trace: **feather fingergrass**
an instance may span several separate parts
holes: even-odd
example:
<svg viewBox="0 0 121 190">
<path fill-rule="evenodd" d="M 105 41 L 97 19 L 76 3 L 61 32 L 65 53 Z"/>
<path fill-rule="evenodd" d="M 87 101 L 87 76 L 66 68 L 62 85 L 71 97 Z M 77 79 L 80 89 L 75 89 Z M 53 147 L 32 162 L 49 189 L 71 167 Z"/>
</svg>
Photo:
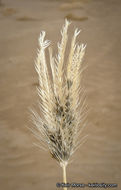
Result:
<svg viewBox="0 0 121 190">
<path fill-rule="evenodd" d="M 50 45 L 50 41 L 45 40 L 46 31 L 41 31 L 39 39 L 39 47 L 35 63 L 35 67 L 38 75 L 39 82 L 39 86 L 37 89 L 40 100 L 39 101 L 39 108 L 42 115 L 32 110 L 32 119 L 35 126 L 32 131 L 41 142 L 41 147 L 44 149 L 48 149 L 53 158 L 58 162 L 63 169 L 63 182 L 67 184 L 66 173 L 66 168 L 72 155 L 78 148 L 81 143 L 86 139 L 87 135 L 80 139 L 80 135 L 85 124 L 85 118 L 87 114 L 87 108 L 85 98 L 85 91 L 81 84 L 81 79 L 82 73 L 84 69 L 82 66 L 82 61 L 85 51 L 86 45 L 76 43 L 76 39 L 80 32 L 80 30 L 76 29 L 73 36 L 71 41 L 70 50 L 67 61 L 65 61 L 65 54 L 67 43 L 68 38 L 68 34 L 67 34 L 70 23 L 68 20 L 66 20 L 61 32 L 62 39 L 58 44 L 58 54 L 54 58 Z M 45 53 L 45 49 L 49 49 L 49 63 L 51 75 L 50 75 L 46 58 Z M 68 188 L 64 187 L 64 190 Z"/>
</svg>

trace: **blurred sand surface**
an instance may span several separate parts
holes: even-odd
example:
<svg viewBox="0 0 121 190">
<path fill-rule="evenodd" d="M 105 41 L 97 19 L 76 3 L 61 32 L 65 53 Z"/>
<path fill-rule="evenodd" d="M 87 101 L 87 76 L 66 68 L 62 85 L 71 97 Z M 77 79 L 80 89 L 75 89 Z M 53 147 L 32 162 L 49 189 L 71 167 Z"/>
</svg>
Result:
<svg viewBox="0 0 121 190">
<path fill-rule="evenodd" d="M 91 109 L 88 118 L 88 125 L 84 130 L 82 136 L 89 133 L 89 138 L 74 156 L 73 161 L 67 168 L 67 173 L 68 182 L 87 183 L 92 182 L 103 183 L 118 183 L 118 188 L 113 189 L 120 190 L 121 188 L 121 97 L 121 19 L 121 1 L 119 0 L 53 0 L 2 0 L 0 4 L 0 190 L 51 190 L 56 189 L 56 182 L 62 182 L 62 172 L 59 166 L 50 156 L 48 152 L 41 151 L 33 145 L 36 140 L 26 126 L 30 126 L 29 117 L 29 108 L 36 104 L 37 99 L 36 86 L 38 82 L 36 73 L 34 67 L 34 61 L 36 57 L 39 33 L 44 29 L 47 33 L 47 39 L 51 40 L 53 48 L 56 50 L 56 45 L 60 37 L 60 30 L 65 17 L 72 20 L 72 24 L 69 31 L 71 37 L 75 28 L 83 29 L 77 40 L 83 43 L 87 43 L 86 55 L 84 61 L 89 66 L 85 72 L 83 80 L 87 93 L 87 103 Z"/>
</svg>

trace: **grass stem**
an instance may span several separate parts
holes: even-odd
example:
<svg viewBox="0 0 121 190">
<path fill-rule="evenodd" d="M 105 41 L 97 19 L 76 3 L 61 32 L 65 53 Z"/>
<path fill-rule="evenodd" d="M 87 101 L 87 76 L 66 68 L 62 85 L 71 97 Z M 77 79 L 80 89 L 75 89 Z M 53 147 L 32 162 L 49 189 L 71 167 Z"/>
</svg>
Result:
<svg viewBox="0 0 121 190">
<path fill-rule="evenodd" d="M 66 185 L 67 182 L 66 173 L 66 165 L 64 163 L 62 169 L 63 167 L 63 181 Z M 67 190 L 67 187 L 62 188 L 65 190 Z"/>
</svg>

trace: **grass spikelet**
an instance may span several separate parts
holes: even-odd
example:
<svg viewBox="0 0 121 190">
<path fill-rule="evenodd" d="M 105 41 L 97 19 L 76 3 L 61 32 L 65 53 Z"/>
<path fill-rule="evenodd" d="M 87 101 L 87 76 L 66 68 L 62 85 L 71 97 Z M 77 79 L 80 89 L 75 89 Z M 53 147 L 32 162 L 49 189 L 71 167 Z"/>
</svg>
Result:
<svg viewBox="0 0 121 190">
<path fill-rule="evenodd" d="M 40 99 L 39 102 L 39 108 L 42 115 L 32 110 L 32 119 L 35 126 L 32 130 L 35 135 L 41 142 L 41 147 L 48 149 L 54 159 L 58 162 L 63 169 L 63 180 L 66 184 L 66 167 L 72 154 L 76 151 L 80 144 L 85 140 L 87 135 L 80 139 L 80 135 L 82 130 L 84 126 L 84 122 L 87 108 L 85 102 L 85 92 L 81 84 L 81 78 L 83 70 L 82 64 L 82 60 L 85 52 L 86 45 L 82 44 L 77 44 L 76 39 L 80 32 L 77 28 L 75 31 L 71 43 L 68 58 L 65 59 L 65 55 L 66 47 L 68 39 L 68 28 L 70 24 L 69 20 L 65 20 L 65 23 L 61 31 L 61 40 L 58 44 L 58 51 L 57 56 L 53 56 L 51 47 L 50 47 L 50 41 L 45 40 L 46 31 L 41 31 L 39 39 L 39 47 L 35 64 L 35 66 L 38 76 L 39 81 L 38 94 Z M 45 53 L 46 49 L 49 49 L 49 62 L 50 66 L 51 76 L 50 76 L 46 59 Z M 66 186 L 64 189 L 66 190 Z"/>
</svg>

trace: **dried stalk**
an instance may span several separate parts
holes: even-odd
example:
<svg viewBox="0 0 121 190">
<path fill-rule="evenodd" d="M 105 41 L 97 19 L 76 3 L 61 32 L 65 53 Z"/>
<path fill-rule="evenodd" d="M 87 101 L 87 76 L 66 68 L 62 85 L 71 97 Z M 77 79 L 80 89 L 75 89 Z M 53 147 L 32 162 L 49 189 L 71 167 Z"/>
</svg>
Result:
<svg viewBox="0 0 121 190">
<path fill-rule="evenodd" d="M 36 70 L 38 74 L 39 81 L 38 94 L 40 99 L 39 104 L 39 108 L 42 116 L 34 111 L 32 111 L 33 122 L 36 128 L 32 128 L 32 131 L 41 142 L 41 147 L 48 149 L 54 159 L 55 158 L 59 162 L 63 169 L 63 181 L 67 184 L 66 175 L 66 167 L 72 154 L 77 150 L 80 144 L 87 137 L 86 135 L 83 139 L 79 139 L 81 133 L 83 128 L 84 124 L 85 117 L 87 112 L 87 108 L 85 102 L 85 92 L 81 84 L 81 78 L 83 70 L 82 63 L 82 59 L 84 55 L 86 46 L 83 44 L 77 44 L 76 39 L 80 32 L 77 28 L 75 31 L 72 40 L 70 48 L 70 52 L 66 63 L 65 58 L 65 54 L 68 37 L 68 28 L 70 24 L 69 21 L 65 20 L 65 23 L 61 31 L 62 38 L 58 45 L 58 53 L 56 57 L 53 56 L 51 47 L 49 49 L 50 63 L 50 70 L 52 78 L 50 76 L 45 54 L 45 50 L 47 49 L 51 42 L 45 39 L 45 32 L 43 31 L 40 33 L 38 55 L 35 64 Z M 63 188 L 65 190 L 68 188 Z"/>
<path fill-rule="evenodd" d="M 66 175 L 66 164 L 63 164 L 63 168 L 62 166 L 63 170 L 63 181 L 66 185 L 67 182 Z M 67 190 L 67 187 L 64 187 L 64 190 Z"/>
</svg>

